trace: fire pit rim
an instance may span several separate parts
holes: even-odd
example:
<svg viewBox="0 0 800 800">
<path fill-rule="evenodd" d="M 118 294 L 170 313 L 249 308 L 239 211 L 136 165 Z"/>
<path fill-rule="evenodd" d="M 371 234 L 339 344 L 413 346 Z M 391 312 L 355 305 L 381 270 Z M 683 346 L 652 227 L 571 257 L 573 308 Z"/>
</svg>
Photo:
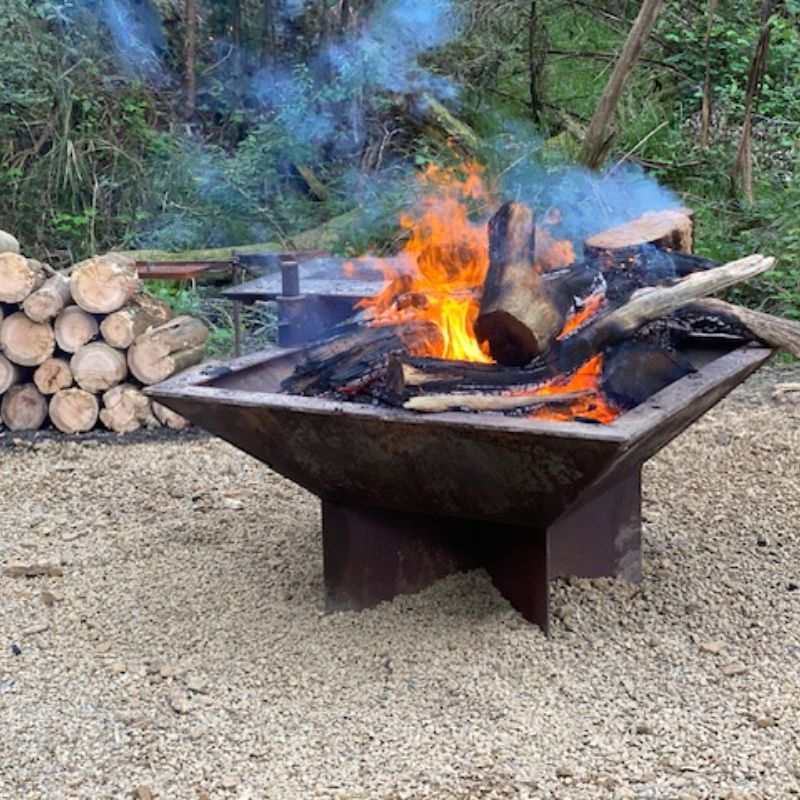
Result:
<svg viewBox="0 0 800 800">
<path fill-rule="evenodd" d="M 302 352 L 302 347 L 263 350 L 227 362 L 206 364 L 146 389 L 146 394 L 157 400 L 184 398 L 217 403 L 222 398 L 238 406 L 270 408 L 326 415 L 345 414 L 392 422 L 503 431 L 511 433 L 546 435 L 558 438 L 589 438 L 610 443 L 631 443 L 651 429 L 655 422 L 654 416 L 671 416 L 728 375 L 750 366 L 755 370 L 772 355 L 773 349 L 753 343 L 746 343 L 705 365 L 695 372 L 669 385 L 635 408 L 625 412 L 607 425 L 595 425 L 574 421 L 555 421 L 456 411 L 433 414 L 297 395 L 217 387 L 212 385 L 217 379 L 258 366 L 263 363 Z"/>
</svg>

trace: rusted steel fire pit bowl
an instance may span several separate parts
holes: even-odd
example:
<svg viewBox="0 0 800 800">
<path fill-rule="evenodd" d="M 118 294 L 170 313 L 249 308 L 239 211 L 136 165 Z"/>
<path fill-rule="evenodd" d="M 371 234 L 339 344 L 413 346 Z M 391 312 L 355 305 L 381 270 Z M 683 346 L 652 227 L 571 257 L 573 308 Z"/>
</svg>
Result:
<svg viewBox="0 0 800 800">
<path fill-rule="evenodd" d="M 303 357 L 302 348 L 268 351 L 179 377 L 149 390 L 158 401 L 248 453 L 317 495 L 322 500 L 324 565 L 328 610 L 363 609 L 400 594 L 413 592 L 454 571 L 485 567 L 500 592 L 529 620 L 548 630 L 548 580 L 564 576 L 641 578 L 641 465 L 764 363 L 772 353 L 767 347 L 726 345 L 721 347 L 693 346 L 683 351 L 698 369 L 606 426 L 454 412 L 435 415 L 278 393 L 280 384 Z"/>
</svg>

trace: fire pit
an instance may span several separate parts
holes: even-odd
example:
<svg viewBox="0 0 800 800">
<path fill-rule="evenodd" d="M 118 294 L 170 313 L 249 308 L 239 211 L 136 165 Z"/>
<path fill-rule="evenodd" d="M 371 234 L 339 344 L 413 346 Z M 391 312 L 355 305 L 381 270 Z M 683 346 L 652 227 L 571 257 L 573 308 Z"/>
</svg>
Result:
<svg viewBox="0 0 800 800">
<path fill-rule="evenodd" d="M 160 402 L 255 457 L 321 498 L 326 602 L 328 610 L 363 609 L 400 594 L 413 592 L 452 572 L 484 567 L 501 593 L 531 622 L 548 629 L 548 583 L 551 578 L 618 576 L 637 582 L 641 576 L 641 465 L 770 358 L 771 348 L 727 342 L 715 345 L 688 342 L 681 351 L 696 369 L 606 425 L 451 412 L 425 416 L 407 410 L 280 393 L 280 385 L 305 357 L 304 349 L 283 349 L 240 358 L 224 366 L 182 375 L 149 391 Z"/>
</svg>

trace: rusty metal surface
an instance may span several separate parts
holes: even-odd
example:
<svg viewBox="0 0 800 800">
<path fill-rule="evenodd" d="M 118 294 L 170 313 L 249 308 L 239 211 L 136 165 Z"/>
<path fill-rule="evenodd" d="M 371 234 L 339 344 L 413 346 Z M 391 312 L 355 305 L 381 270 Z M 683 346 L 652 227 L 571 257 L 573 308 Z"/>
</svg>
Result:
<svg viewBox="0 0 800 800">
<path fill-rule="evenodd" d="M 137 262 L 135 266 L 139 277 L 144 279 L 163 280 L 173 281 L 178 280 L 216 279 L 230 276 L 232 271 L 231 261 L 162 262 L 148 262 Z"/>
</svg>

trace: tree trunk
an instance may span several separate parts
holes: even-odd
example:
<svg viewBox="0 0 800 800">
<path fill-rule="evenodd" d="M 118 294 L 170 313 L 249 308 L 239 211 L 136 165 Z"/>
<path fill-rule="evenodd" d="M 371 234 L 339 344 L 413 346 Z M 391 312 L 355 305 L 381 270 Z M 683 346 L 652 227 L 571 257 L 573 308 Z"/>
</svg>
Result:
<svg viewBox="0 0 800 800">
<path fill-rule="evenodd" d="M 184 0 L 184 12 L 186 31 L 184 59 L 185 116 L 190 121 L 195 115 L 197 95 L 196 76 L 197 30 L 197 0 Z"/>
<path fill-rule="evenodd" d="M 643 0 L 640 11 L 632 27 L 611 75 L 597 106 L 585 138 L 580 158 L 581 163 L 592 169 L 598 169 L 604 162 L 613 140 L 612 124 L 618 103 L 642 49 L 653 28 L 662 4 L 662 0 Z"/>
<path fill-rule="evenodd" d="M 700 143 L 701 149 L 706 150 L 709 144 L 712 117 L 711 84 L 711 60 L 710 45 L 712 28 L 718 5 L 718 0 L 709 0 L 707 14 L 706 30 L 704 42 L 706 61 L 704 73 L 703 92 L 701 110 L 701 120 Z"/>
<path fill-rule="evenodd" d="M 262 0 L 262 27 L 261 50 L 261 62 L 262 66 L 274 66 L 277 52 L 275 29 L 275 17 L 274 0 Z"/>
<path fill-rule="evenodd" d="M 128 351 L 128 363 L 133 374 L 138 380 L 147 385 L 157 383 L 201 361 L 209 334 L 208 329 L 198 320 L 188 316 L 180 316 L 158 327 L 139 337 Z"/>
<path fill-rule="evenodd" d="M 152 406 L 153 413 L 156 418 L 163 426 L 173 430 L 183 430 L 191 424 L 187 419 L 161 404 L 153 401 Z"/>
<path fill-rule="evenodd" d="M 50 395 L 73 386 L 73 376 L 68 362 L 61 358 L 49 358 L 36 369 L 33 375 L 33 381 L 41 393 L 45 395 Z"/>
<path fill-rule="evenodd" d="M 99 327 L 95 317 L 77 306 L 73 305 L 65 308 L 57 317 L 54 324 L 55 338 L 59 348 L 66 353 L 75 353 L 83 346 L 94 339 L 98 335 Z"/>
<path fill-rule="evenodd" d="M 534 268 L 534 246 L 535 228 L 534 213 L 521 203 L 506 203 L 489 222 L 490 265 L 484 284 L 479 313 L 475 323 L 475 333 L 479 342 L 488 344 L 491 355 L 497 362 L 507 366 L 522 366 L 548 351 L 563 327 L 572 299 L 571 295 L 557 292 L 557 283 L 543 278 Z"/>
<path fill-rule="evenodd" d="M 13 303 L 22 303 L 28 296 L 45 282 L 46 274 L 40 262 L 10 252 L 0 253 L 0 302 Z"/>
<path fill-rule="evenodd" d="M 130 384 L 122 384 L 112 388 L 103 394 L 103 408 L 100 412 L 100 420 L 109 429 L 117 432 L 126 433 L 135 431 L 143 426 L 150 427 L 158 427 L 160 423 L 153 414 L 151 401 L 137 388 Z"/>
<path fill-rule="evenodd" d="M 126 349 L 132 345 L 136 338 L 146 332 L 149 328 L 158 326 L 168 321 L 172 315 L 170 307 L 165 303 L 145 293 L 140 293 L 134 297 L 129 305 L 109 315 L 101 322 L 100 329 L 103 337 L 108 344 L 115 348 Z"/>
<path fill-rule="evenodd" d="M 0 354 L 0 396 L 14 385 L 20 382 L 22 378 L 22 372 L 19 367 L 11 362 L 4 356 Z"/>
<path fill-rule="evenodd" d="M 97 422 L 99 410 L 98 398 L 93 394 L 78 388 L 71 388 L 58 391 L 50 400 L 49 413 L 53 425 L 60 431 L 70 434 L 86 432 L 94 428 Z"/>
<path fill-rule="evenodd" d="M 51 277 L 38 289 L 30 294 L 23 302 L 23 310 L 29 318 L 36 322 L 48 322 L 57 316 L 71 302 L 71 291 L 69 279 L 63 275 L 57 274 Z"/>
<path fill-rule="evenodd" d="M 7 428 L 13 431 L 38 430 L 42 425 L 47 417 L 47 402 L 45 398 L 32 383 L 13 385 L 3 396 L 0 406 L 0 416 Z"/>
<path fill-rule="evenodd" d="M 77 351 L 70 361 L 70 367 L 75 381 L 80 388 L 92 393 L 103 392 L 120 383 L 127 377 L 128 372 L 125 354 L 101 342 L 95 342 L 84 346 Z"/>
<path fill-rule="evenodd" d="M 141 288 L 141 284 L 137 275 L 134 261 L 113 252 L 103 256 L 94 257 L 75 266 L 71 273 L 71 288 L 74 301 L 87 312 L 107 314 L 116 311 L 126 305 Z"/>
<path fill-rule="evenodd" d="M 17 364 L 24 366 L 37 366 L 41 364 L 53 354 L 56 344 L 52 327 L 49 323 L 38 323 L 31 320 L 22 312 L 17 312 L 4 319 L 0 327 L 0 347 L 7 358 Z"/>
<path fill-rule="evenodd" d="M 529 90 L 529 99 L 532 118 L 536 124 L 541 124 L 542 104 L 542 95 L 541 90 L 545 48 L 542 39 L 540 21 L 538 11 L 538 0 L 531 0 L 528 42 Z"/>
</svg>

